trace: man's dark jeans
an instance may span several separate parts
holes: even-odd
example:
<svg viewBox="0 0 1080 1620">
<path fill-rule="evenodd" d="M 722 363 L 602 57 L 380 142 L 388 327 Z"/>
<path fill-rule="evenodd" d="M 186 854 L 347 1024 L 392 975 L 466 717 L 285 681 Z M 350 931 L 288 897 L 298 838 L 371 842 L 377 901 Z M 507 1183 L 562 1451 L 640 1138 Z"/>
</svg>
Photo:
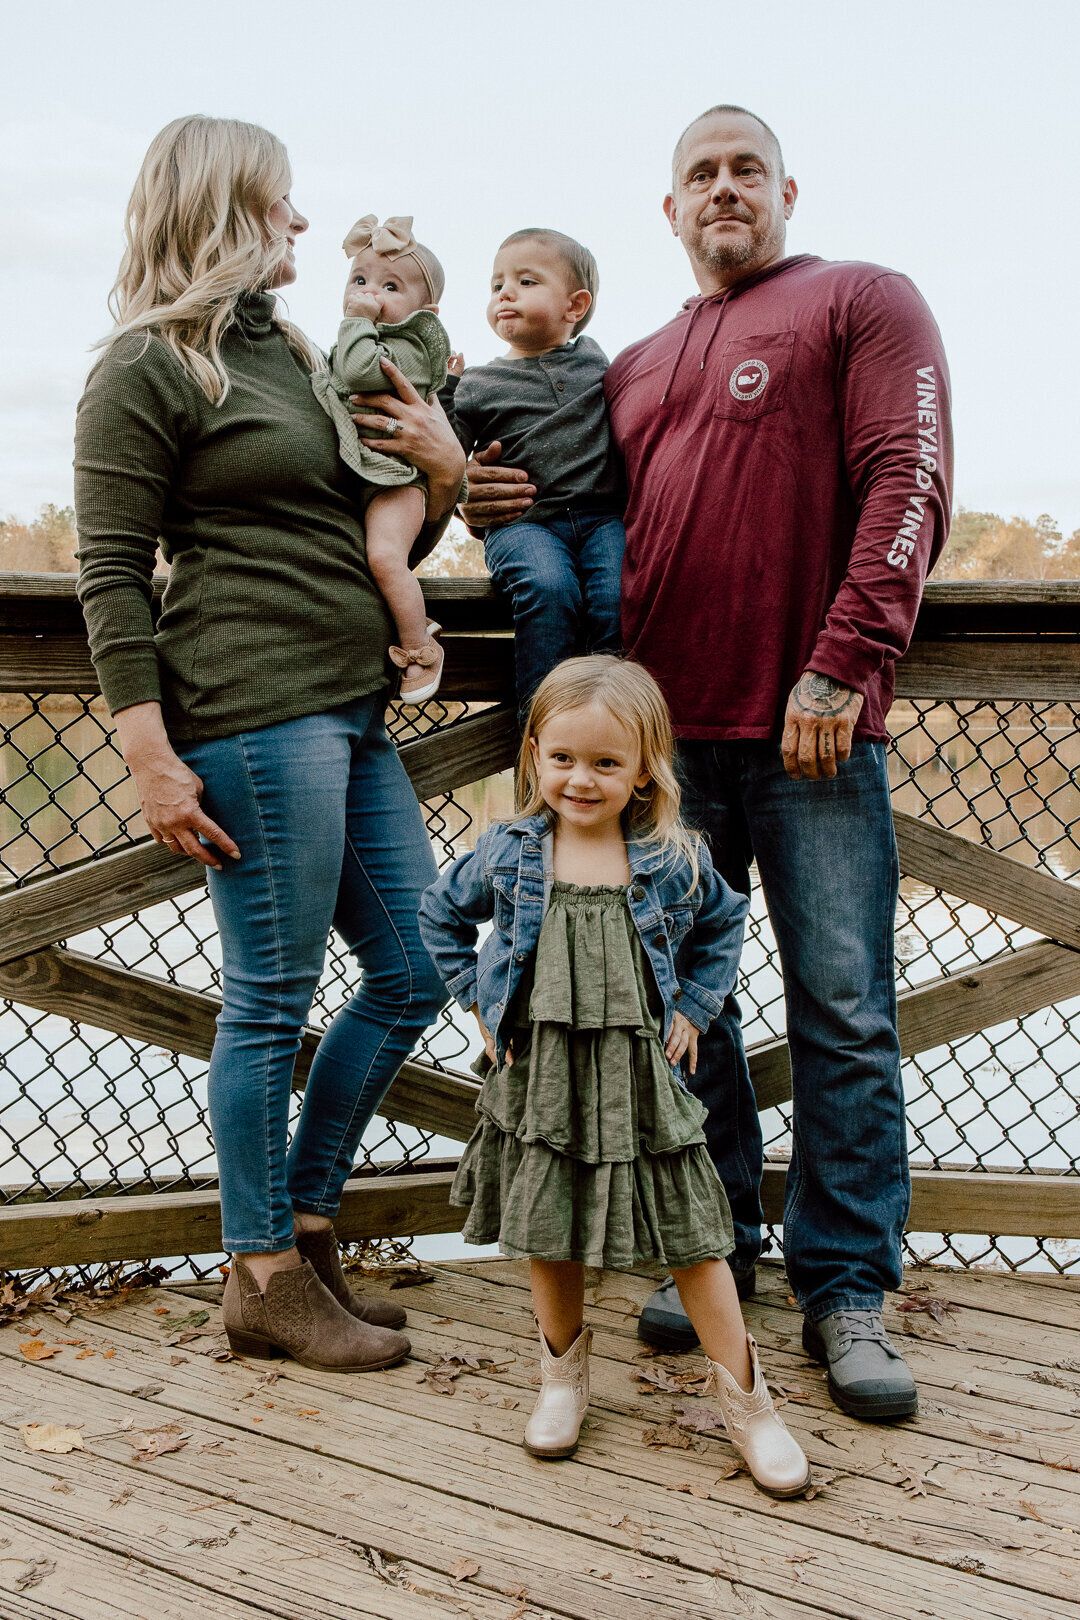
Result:
<svg viewBox="0 0 1080 1620">
<path fill-rule="evenodd" d="M 732 887 L 749 894 L 749 867 L 755 856 L 784 974 L 793 1094 L 793 1147 L 784 1218 L 784 1249 L 788 1275 L 800 1305 L 812 1321 L 838 1309 L 880 1309 L 884 1290 L 900 1286 L 901 1242 L 910 1196 L 895 998 L 893 940 L 898 874 L 884 745 L 859 741 L 832 780 L 791 780 L 774 742 L 685 742 L 678 745 L 685 820 L 706 835 L 718 870 Z M 709 1109 L 708 1144 L 732 1207 L 736 1238 L 733 1268 L 747 1269 L 760 1254 L 762 1138 L 744 1052 L 738 1005 L 733 997 L 699 1045 L 697 1072 L 689 1084 Z"/>
</svg>

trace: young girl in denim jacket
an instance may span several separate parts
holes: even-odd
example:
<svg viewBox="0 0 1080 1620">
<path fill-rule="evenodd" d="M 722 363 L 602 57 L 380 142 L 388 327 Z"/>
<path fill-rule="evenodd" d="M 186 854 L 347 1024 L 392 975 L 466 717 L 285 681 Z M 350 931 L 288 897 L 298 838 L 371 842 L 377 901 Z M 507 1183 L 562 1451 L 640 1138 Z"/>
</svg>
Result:
<svg viewBox="0 0 1080 1620">
<path fill-rule="evenodd" d="M 519 820 L 493 826 L 424 893 L 419 919 L 424 942 L 456 1001 L 477 1018 L 491 1067 L 477 1102 L 479 1123 L 463 1155 L 450 1201 L 470 1208 L 464 1238 L 531 1261 L 530 1282 L 540 1335 L 541 1389 L 523 1443 L 537 1457 L 564 1457 L 574 1452 L 588 1402 L 590 1330 L 583 1324 L 584 1265 L 620 1268 L 655 1259 L 672 1268 L 685 1309 L 699 1335 L 730 1438 L 761 1488 L 777 1496 L 796 1496 L 810 1484 L 807 1460 L 773 1408 L 725 1258 L 734 1248 L 730 1209 L 705 1145 L 705 1108 L 687 1091 L 679 1072 L 684 1059 L 695 1072 L 697 1041 L 734 986 L 747 903 L 714 872 L 707 850 L 681 825 L 669 716 L 659 688 L 642 667 L 603 655 L 566 660 L 545 678 L 533 699 L 518 769 Z M 495 926 L 477 955 L 477 925 L 491 919 Z"/>
</svg>

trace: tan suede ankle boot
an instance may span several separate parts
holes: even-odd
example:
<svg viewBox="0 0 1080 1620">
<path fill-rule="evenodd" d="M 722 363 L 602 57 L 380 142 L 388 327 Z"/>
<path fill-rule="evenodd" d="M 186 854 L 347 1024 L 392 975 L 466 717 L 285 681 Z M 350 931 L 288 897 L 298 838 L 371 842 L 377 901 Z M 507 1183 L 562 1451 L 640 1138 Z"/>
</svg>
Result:
<svg viewBox="0 0 1080 1620">
<path fill-rule="evenodd" d="M 394 1330 L 401 1330 L 407 1323 L 407 1312 L 396 1303 L 373 1296 L 364 1296 L 352 1287 L 342 1267 L 338 1242 L 332 1227 L 296 1233 L 296 1246 L 302 1258 L 310 1263 L 320 1281 L 327 1287 L 339 1304 L 358 1320 Z"/>
<path fill-rule="evenodd" d="M 753 1374 L 753 1385 L 749 1392 L 743 1390 L 729 1371 L 720 1363 L 706 1356 L 730 1441 L 747 1464 L 755 1484 L 766 1493 L 778 1498 L 800 1496 L 811 1484 L 810 1468 L 805 1454 L 776 1411 L 760 1368 L 755 1341 L 748 1334 L 747 1343 Z"/>
<path fill-rule="evenodd" d="M 358 1372 L 389 1367 L 404 1358 L 412 1348 L 406 1335 L 358 1320 L 343 1308 L 320 1281 L 309 1262 L 272 1274 L 263 1293 L 240 1255 L 233 1257 L 223 1299 L 223 1318 L 230 1349 L 238 1355 L 264 1359 L 285 1353 L 304 1366 L 319 1370 Z"/>
<path fill-rule="evenodd" d="M 526 1427 L 523 1444 L 532 1455 L 542 1458 L 562 1458 L 571 1455 L 577 1447 L 580 1431 L 589 1404 L 589 1354 L 592 1336 L 590 1328 L 584 1327 L 563 1357 L 554 1357 L 544 1334 L 540 1329 L 541 1359 L 541 1389 Z"/>
</svg>

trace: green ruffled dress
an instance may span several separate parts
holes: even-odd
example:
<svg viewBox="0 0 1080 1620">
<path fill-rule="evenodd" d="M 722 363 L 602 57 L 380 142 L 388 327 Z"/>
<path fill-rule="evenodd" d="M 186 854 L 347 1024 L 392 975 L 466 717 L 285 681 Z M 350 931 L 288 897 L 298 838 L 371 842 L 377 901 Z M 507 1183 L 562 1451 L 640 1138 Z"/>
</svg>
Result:
<svg viewBox="0 0 1080 1620">
<path fill-rule="evenodd" d="M 725 1192 L 705 1146 L 703 1105 L 678 1085 L 663 1052 L 663 1004 L 621 887 L 581 886 L 555 881 L 533 963 L 526 970 L 507 1017 L 513 1059 L 488 1074 L 475 1107 L 480 1121 L 461 1159 L 449 1201 L 470 1209 L 462 1234 L 469 1243 L 498 1243 L 503 1254 L 621 1269 L 652 1259 L 676 1268 L 728 1255 L 734 1247 L 732 1221 Z"/>
</svg>

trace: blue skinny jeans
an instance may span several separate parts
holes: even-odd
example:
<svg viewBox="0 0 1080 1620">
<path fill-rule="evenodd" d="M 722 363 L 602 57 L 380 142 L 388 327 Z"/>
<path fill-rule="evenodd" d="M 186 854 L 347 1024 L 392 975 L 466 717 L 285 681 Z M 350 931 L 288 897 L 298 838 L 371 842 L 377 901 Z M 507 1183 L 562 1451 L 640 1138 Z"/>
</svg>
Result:
<svg viewBox="0 0 1080 1620">
<path fill-rule="evenodd" d="M 278 1252 L 293 1244 L 293 1210 L 334 1216 L 364 1130 L 418 1036 L 440 1012 L 446 996 L 420 938 L 416 921 L 420 894 L 438 875 L 418 802 L 384 724 L 385 693 L 379 692 L 325 712 L 227 738 L 181 747 L 182 758 L 205 782 L 203 806 L 240 846 L 241 859 L 209 873 L 209 889 L 223 951 L 223 1001 L 209 1071 L 209 1110 L 219 1169 L 224 1245 L 230 1252 Z M 322 972 L 331 924 L 337 928 L 362 971 L 358 989 L 327 1027 L 311 1067 L 297 1129 L 287 1146 L 291 1078 L 303 1028 Z"/>
<path fill-rule="evenodd" d="M 600 653 L 621 651 L 620 589 L 625 533 L 620 517 L 568 509 L 562 518 L 540 522 L 517 522 L 486 532 L 485 559 L 494 584 L 510 598 L 515 626 L 515 669 L 519 713 L 524 723 L 534 691 L 546 675 L 562 660 L 583 652 Z"/>
<path fill-rule="evenodd" d="M 718 870 L 733 888 L 749 894 L 749 867 L 755 856 L 783 971 L 793 1090 L 793 1146 L 784 1213 L 784 1252 L 789 1279 L 804 1314 L 816 1321 L 835 1309 L 880 1309 L 884 1291 L 901 1283 L 901 1241 L 910 1201 L 905 1115 L 896 1020 L 893 942 L 898 873 L 884 745 L 859 741 L 832 780 L 791 780 L 785 773 L 776 743 L 682 741 L 678 756 L 685 819 L 706 834 Z M 736 1240 L 733 1268 L 746 1270 L 760 1255 L 762 1136 L 742 1040 L 738 1005 L 733 996 L 699 1045 L 697 1073 L 688 1082 L 709 1110 L 706 1139 L 732 1208 Z"/>
</svg>

